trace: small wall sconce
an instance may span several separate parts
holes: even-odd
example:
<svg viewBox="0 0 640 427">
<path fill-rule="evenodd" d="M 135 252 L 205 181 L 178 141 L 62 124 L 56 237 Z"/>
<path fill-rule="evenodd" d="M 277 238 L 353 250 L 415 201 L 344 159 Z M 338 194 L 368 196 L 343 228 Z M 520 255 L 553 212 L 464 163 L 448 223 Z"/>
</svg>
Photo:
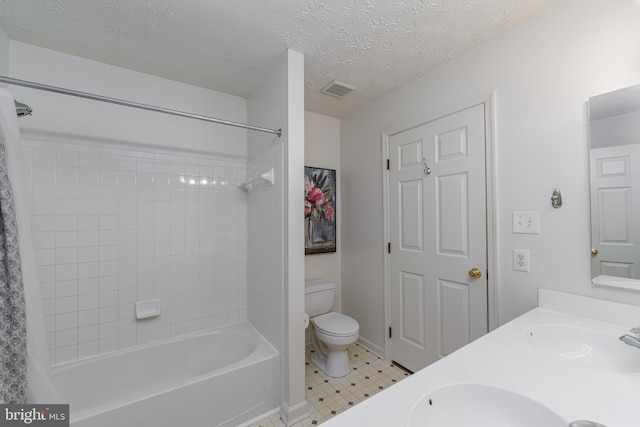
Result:
<svg viewBox="0 0 640 427">
<path fill-rule="evenodd" d="M 557 187 L 556 190 L 555 188 L 551 197 L 551 203 L 553 208 L 560 208 L 562 205 L 562 198 L 560 190 Z"/>
</svg>

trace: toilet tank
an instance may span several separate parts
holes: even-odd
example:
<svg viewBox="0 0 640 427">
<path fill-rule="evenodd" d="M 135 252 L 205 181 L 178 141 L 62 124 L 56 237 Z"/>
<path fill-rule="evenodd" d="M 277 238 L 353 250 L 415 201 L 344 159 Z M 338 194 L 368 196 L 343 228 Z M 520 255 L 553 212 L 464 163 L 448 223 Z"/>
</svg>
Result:
<svg viewBox="0 0 640 427">
<path fill-rule="evenodd" d="M 330 312 L 333 305 L 336 284 L 319 279 L 305 280 L 305 312 L 309 317 L 313 317 Z"/>
</svg>

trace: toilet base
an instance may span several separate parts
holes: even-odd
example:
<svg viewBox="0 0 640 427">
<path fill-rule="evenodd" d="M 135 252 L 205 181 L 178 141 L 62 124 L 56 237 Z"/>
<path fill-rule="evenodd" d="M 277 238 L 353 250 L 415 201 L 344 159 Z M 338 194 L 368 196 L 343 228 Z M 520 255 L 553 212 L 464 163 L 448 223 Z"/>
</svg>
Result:
<svg viewBox="0 0 640 427">
<path fill-rule="evenodd" d="M 351 370 L 347 350 L 333 351 L 328 351 L 326 356 L 317 349 L 316 349 L 311 358 L 313 363 L 328 376 L 338 378 L 346 376 Z"/>
<path fill-rule="evenodd" d="M 314 365 L 315 365 L 328 376 L 339 378 L 347 375 L 351 370 L 348 356 L 347 345 L 341 346 L 337 348 L 330 348 L 319 341 L 315 329 L 312 333 L 312 343 L 314 348 L 314 352 L 311 358 Z"/>
</svg>

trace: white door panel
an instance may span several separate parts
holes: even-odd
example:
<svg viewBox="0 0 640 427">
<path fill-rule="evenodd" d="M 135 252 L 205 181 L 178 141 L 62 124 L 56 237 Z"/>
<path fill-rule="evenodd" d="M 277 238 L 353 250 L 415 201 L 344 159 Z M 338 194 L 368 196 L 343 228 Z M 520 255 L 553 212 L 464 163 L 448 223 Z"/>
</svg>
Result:
<svg viewBox="0 0 640 427">
<path fill-rule="evenodd" d="M 598 251 L 592 262 L 592 277 L 603 275 L 631 278 L 640 278 L 635 260 L 640 259 L 640 230 L 635 230 L 632 226 L 632 218 L 640 217 L 640 188 L 635 182 L 639 182 L 640 168 L 640 144 L 591 149 L 591 170 L 596 172 L 592 177 L 592 193 L 591 197 L 592 209 L 592 247 Z"/>
<path fill-rule="evenodd" d="M 479 105 L 391 136 L 389 140 L 390 165 L 389 178 L 389 208 L 391 251 L 390 260 L 391 322 L 390 357 L 414 372 L 450 353 L 487 332 L 486 226 L 484 105 Z M 481 278 L 470 278 L 469 272 L 474 266 L 484 274 Z"/>
</svg>

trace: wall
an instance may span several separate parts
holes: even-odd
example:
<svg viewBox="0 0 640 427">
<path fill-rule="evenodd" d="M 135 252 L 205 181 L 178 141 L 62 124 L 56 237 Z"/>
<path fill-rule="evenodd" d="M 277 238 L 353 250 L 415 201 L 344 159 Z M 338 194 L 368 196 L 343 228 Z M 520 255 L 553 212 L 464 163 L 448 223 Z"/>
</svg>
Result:
<svg viewBox="0 0 640 427">
<path fill-rule="evenodd" d="M 342 307 L 341 300 L 341 252 L 340 247 L 342 242 L 341 229 L 341 220 L 342 206 L 340 206 L 341 189 L 340 154 L 340 121 L 334 118 L 310 112 L 305 112 L 305 166 L 321 167 L 336 170 L 337 189 L 336 229 L 337 251 L 333 253 L 305 255 L 305 279 L 312 279 L 321 278 L 336 283 L 336 295 L 333 310 L 340 312 Z"/>
<path fill-rule="evenodd" d="M 615 115 L 596 120 L 591 120 L 589 124 L 590 148 L 599 148 L 639 143 L 640 137 L 640 110 L 628 113 Z"/>
<path fill-rule="evenodd" d="M 9 73 L 9 39 L 4 31 L 0 26 L 0 75 L 7 76 Z M 0 83 L 3 87 L 7 84 L 1 83 Z"/>
<path fill-rule="evenodd" d="M 274 187 L 259 185 L 249 196 L 249 272 L 248 285 L 249 319 L 276 347 L 282 355 L 282 398 L 280 406 L 280 413 L 287 426 L 309 415 L 305 396 L 304 343 L 304 270 L 303 217 L 302 213 L 304 183 L 303 174 L 304 152 L 304 56 L 290 49 L 279 58 L 268 76 L 258 90 L 249 97 L 248 116 L 252 124 L 282 129 L 281 139 L 269 134 L 250 133 L 249 138 L 249 169 L 252 176 L 273 167 L 277 175 Z"/>
<path fill-rule="evenodd" d="M 586 101 L 591 96 L 639 83 L 640 67 L 640 4 L 635 0 L 565 0 L 550 11 L 481 46 L 430 74 L 421 78 L 342 121 L 341 147 L 342 195 L 343 311 L 360 321 L 360 336 L 383 349 L 385 341 L 383 278 L 382 166 L 381 133 L 386 129 L 447 113 L 454 107 L 483 98 L 495 91 L 497 218 L 497 271 L 491 272 L 497 280 L 497 315 L 499 323 L 504 323 L 536 306 L 536 290 L 541 287 L 640 305 L 640 294 L 596 288 L 590 282 L 589 193 Z M 512 211 L 539 211 L 541 233 L 537 235 L 515 235 L 510 232 Z M 511 271 L 512 248 L 531 250 L 531 273 Z M 564 206 L 558 210 L 551 208 L 550 197 L 555 186 L 563 191 Z"/>
<path fill-rule="evenodd" d="M 34 108 L 34 116 L 20 123 L 22 137 L 39 138 L 44 133 L 48 139 L 56 138 L 64 142 L 77 140 L 117 143 L 126 142 L 128 146 L 161 146 L 171 149 L 188 150 L 210 154 L 214 153 L 245 159 L 247 154 L 246 138 L 247 130 L 125 107 L 21 87 L 11 86 L 16 98 Z M 246 99 L 209 90 L 89 60 L 18 42 L 10 41 L 11 77 L 84 92 L 244 123 L 246 123 Z"/>
<path fill-rule="evenodd" d="M 27 89 L 11 87 L 17 97 L 34 108 L 34 116 L 21 119 L 27 186 L 32 198 L 32 222 L 51 363 L 59 363 L 199 330 L 245 321 L 247 317 L 246 284 L 247 197 L 236 185 L 246 177 L 246 132 L 217 125 L 198 122 Z M 19 78 L 206 114 L 222 114 L 222 118 L 238 121 L 246 120 L 246 100 L 11 41 L 11 76 Z M 134 301 L 161 299 L 163 314 L 151 320 L 135 321 Z"/>
</svg>

